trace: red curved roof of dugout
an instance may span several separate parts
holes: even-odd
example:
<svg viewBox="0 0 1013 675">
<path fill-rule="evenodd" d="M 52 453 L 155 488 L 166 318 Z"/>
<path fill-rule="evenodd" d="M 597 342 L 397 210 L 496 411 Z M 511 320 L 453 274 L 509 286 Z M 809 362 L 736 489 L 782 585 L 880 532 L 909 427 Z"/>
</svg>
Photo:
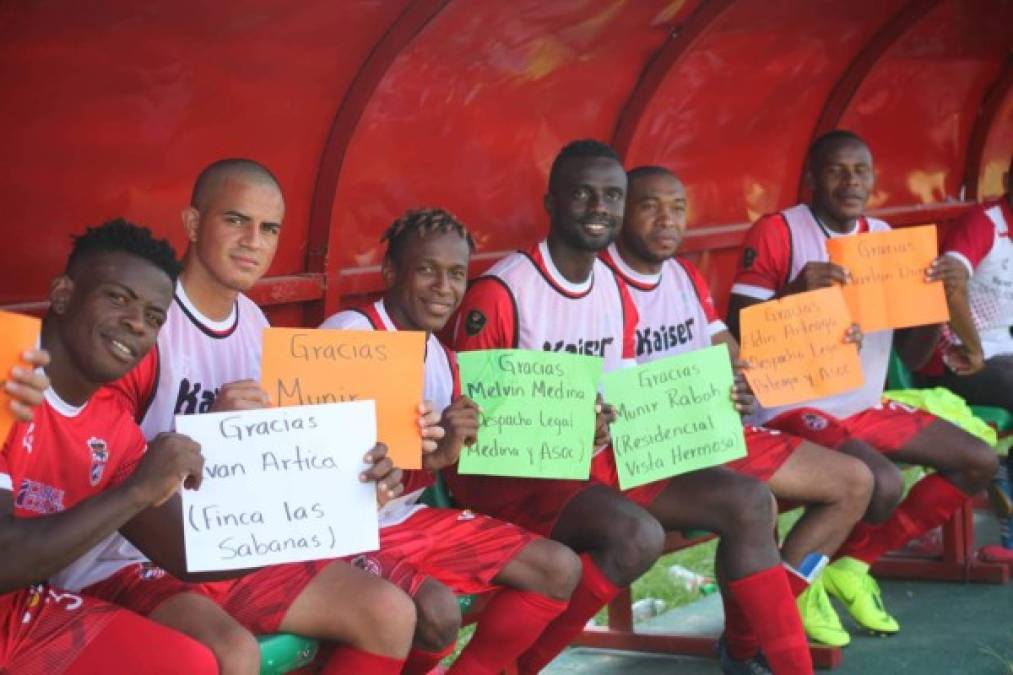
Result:
<svg viewBox="0 0 1013 675">
<path fill-rule="evenodd" d="M 691 198 L 691 234 L 685 247 L 701 256 L 719 297 L 727 287 L 737 245 L 750 218 L 796 201 L 803 150 L 816 133 L 837 126 L 851 128 L 869 139 L 880 175 L 874 205 L 907 223 L 952 214 L 952 202 L 997 194 L 1013 147 L 1013 4 L 1003 0 L 647 0 L 320 0 L 225 3 L 54 0 L 46 3 L 5 3 L 0 9 L 0 144 L 6 155 L 0 169 L 0 202 L 5 205 L 13 242 L 4 248 L 0 304 L 39 300 L 66 255 L 68 235 L 107 217 L 122 215 L 147 224 L 183 246 L 179 215 L 197 170 L 223 156 L 250 156 L 273 168 L 283 183 L 288 203 L 284 236 L 269 280 L 258 293 L 283 323 L 307 322 L 336 307 L 341 295 L 376 290 L 380 232 L 405 208 L 434 203 L 456 211 L 478 233 L 480 265 L 545 233 L 541 198 L 551 157 L 569 139 L 590 136 L 614 142 L 631 166 L 647 162 L 669 165 L 684 178 Z"/>
</svg>

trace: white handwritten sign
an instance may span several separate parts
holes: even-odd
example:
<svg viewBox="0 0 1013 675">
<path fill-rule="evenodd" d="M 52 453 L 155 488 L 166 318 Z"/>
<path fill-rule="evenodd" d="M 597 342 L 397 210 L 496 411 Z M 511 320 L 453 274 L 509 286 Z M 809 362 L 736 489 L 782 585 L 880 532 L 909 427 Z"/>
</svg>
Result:
<svg viewBox="0 0 1013 675">
<path fill-rule="evenodd" d="M 363 457 L 376 442 L 376 419 L 374 401 L 273 408 L 249 411 L 176 416 L 176 429 L 201 444 L 205 461 L 203 483 L 199 491 L 183 490 L 184 530 L 188 572 L 237 569 L 337 557 L 378 548 L 378 535 L 375 486 L 357 479 L 364 466 Z"/>
</svg>

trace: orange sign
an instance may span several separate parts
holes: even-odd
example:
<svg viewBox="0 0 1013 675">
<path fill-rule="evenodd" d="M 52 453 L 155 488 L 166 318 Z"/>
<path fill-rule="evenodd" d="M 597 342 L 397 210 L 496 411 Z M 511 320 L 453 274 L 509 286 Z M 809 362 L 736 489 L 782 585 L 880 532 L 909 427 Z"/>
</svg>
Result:
<svg viewBox="0 0 1013 675">
<path fill-rule="evenodd" d="M 41 320 L 35 317 L 0 311 L 0 390 L 1 392 L 12 368 L 17 365 L 28 368 L 20 356 L 24 351 L 35 347 L 40 339 Z M 0 444 L 4 441 L 16 420 L 10 408 L 11 397 L 4 392 L 0 399 Z"/>
<path fill-rule="evenodd" d="M 403 469 L 421 469 L 421 440 L 418 424 L 418 407 L 423 399 L 423 378 L 426 334 L 414 331 L 364 331 L 316 329 L 267 328 L 263 334 L 262 385 L 277 406 L 284 406 L 366 400 L 376 401 L 377 439 L 389 447 L 389 455 L 396 466 Z"/>
<path fill-rule="evenodd" d="M 929 265 L 937 256 L 936 227 L 931 225 L 828 239 L 827 247 L 831 261 L 850 271 L 851 280 L 843 289 L 847 304 L 855 321 L 868 333 L 880 330 L 946 322 L 949 317 L 942 281 L 927 283 L 924 275 Z"/>
<path fill-rule="evenodd" d="M 852 321 L 839 286 L 786 296 L 788 297 L 747 307 L 740 312 L 741 338 L 741 357 L 751 363 L 744 373 L 761 405 L 770 408 L 823 398 L 861 387 L 865 381 L 856 345 L 842 341 Z"/>
</svg>

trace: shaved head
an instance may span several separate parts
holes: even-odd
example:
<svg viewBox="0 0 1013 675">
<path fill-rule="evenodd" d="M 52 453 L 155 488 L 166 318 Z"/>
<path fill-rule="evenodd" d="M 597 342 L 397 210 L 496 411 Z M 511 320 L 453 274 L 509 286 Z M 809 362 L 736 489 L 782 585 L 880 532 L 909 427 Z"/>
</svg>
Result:
<svg viewBox="0 0 1013 675">
<path fill-rule="evenodd" d="M 253 160 L 242 158 L 229 158 L 214 162 L 203 170 L 196 179 L 191 196 L 191 206 L 199 211 L 203 211 L 209 199 L 221 186 L 228 179 L 235 178 L 250 182 L 256 185 L 271 185 L 281 194 L 281 188 L 277 179 L 271 171 L 261 164 Z"/>
</svg>

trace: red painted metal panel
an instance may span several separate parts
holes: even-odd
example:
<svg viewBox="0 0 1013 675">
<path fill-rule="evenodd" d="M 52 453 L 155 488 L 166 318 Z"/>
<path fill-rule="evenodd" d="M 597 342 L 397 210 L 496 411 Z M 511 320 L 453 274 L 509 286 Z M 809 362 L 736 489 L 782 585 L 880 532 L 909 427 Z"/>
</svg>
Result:
<svg viewBox="0 0 1013 675">
<path fill-rule="evenodd" d="M 451 2 L 400 55 L 376 91 L 346 152 L 331 225 L 341 252 L 342 292 L 354 293 L 374 288 L 382 250 L 377 241 L 388 224 L 406 208 L 433 203 L 453 210 L 477 232 L 480 251 L 497 256 L 528 243 L 545 232 L 541 199 L 551 158 L 566 141 L 583 136 L 609 139 L 620 109 L 648 59 L 691 5 L 678 1 L 644 0 L 471 2 Z"/>
<path fill-rule="evenodd" d="M 877 187 L 872 200 L 873 207 L 937 202 L 960 197 L 965 170 L 964 163 L 971 130 L 987 88 L 998 76 L 1002 64 L 1013 45 L 1013 4 L 1002 0 L 980 0 L 976 2 L 945 0 L 917 23 L 907 34 L 888 50 L 858 90 L 839 124 L 863 135 L 870 142 L 877 164 Z"/>
<path fill-rule="evenodd" d="M 0 125 L 5 160 L 0 167 L 0 201 L 5 207 L 8 237 L 23 244 L 3 249 L 0 303 L 40 299 L 67 252 L 69 234 L 108 217 L 122 215 L 147 224 L 183 245 L 179 214 L 198 169 L 223 156 L 245 155 L 261 160 L 277 171 L 287 195 L 286 229 L 272 273 L 287 274 L 304 271 L 309 206 L 322 144 L 344 91 L 375 42 L 405 3 L 397 0 L 306 0 L 298 3 L 252 0 L 239 4 L 190 1 L 140 3 L 130 0 L 106 0 L 96 3 L 56 0 L 44 3 L 3 3 L 0 11 Z"/>
<path fill-rule="evenodd" d="M 1002 74 L 989 88 L 983 101 L 968 143 L 965 180 L 966 193 L 969 197 L 981 200 L 993 198 L 1003 193 L 1002 176 L 1009 170 L 1010 158 L 1013 154 L 1013 53 L 1007 60 Z"/>
</svg>

